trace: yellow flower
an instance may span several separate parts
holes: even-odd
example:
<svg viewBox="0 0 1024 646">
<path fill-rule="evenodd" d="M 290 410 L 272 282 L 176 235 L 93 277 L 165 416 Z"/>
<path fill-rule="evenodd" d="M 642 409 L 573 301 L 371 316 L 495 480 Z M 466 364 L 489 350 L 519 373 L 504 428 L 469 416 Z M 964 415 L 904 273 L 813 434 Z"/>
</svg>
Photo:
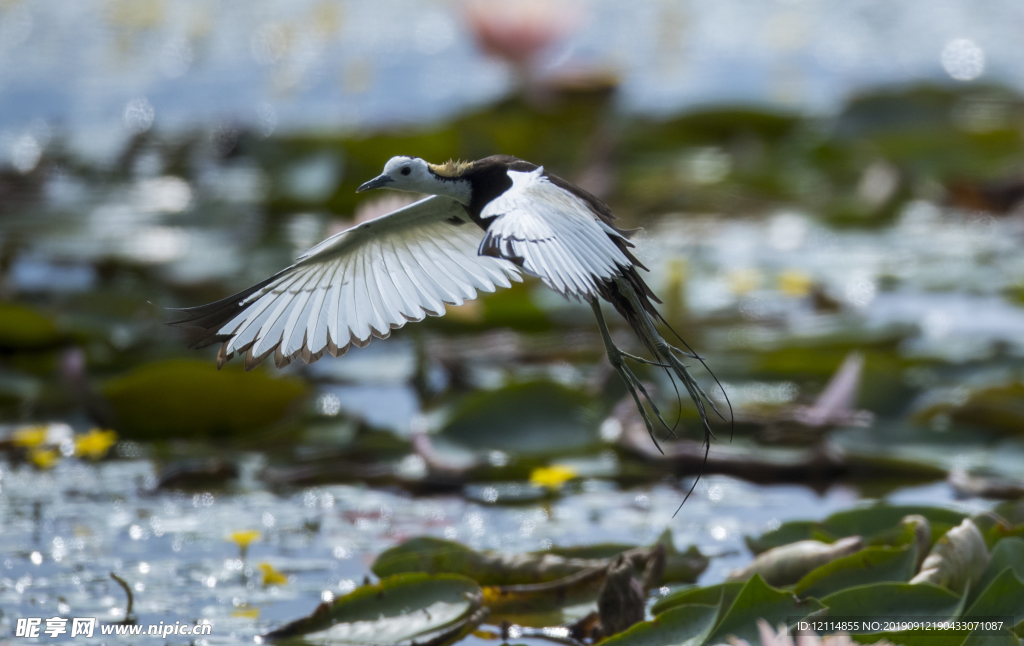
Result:
<svg viewBox="0 0 1024 646">
<path fill-rule="evenodd" d="M 231 612 L 231 616 L 236 617 L 255 619 L 258 619 L 260 614 L 260 608 L 244 605 Z"/>
<path fill-rule="evenodd" d="M 568 466 L 555 464 L 547 467 L 542 467 L 534 469 L 530 476 L 530 483 L 536 486 L 542 486 L 554 491 L 560 489 L 564 483 L 576 477 L 577 473 L 576 470 Z"/>
<path fill-rule="evenodd" d="M 258 567 L 262 574 L 263 578 L 263 586 L 284 585 L 288 583 L 288 576 L 285 574 L 277 570 L 270 564 L 266 562 L 260 562 Z"/>
<path fill-rule="evenodd" d="M 798 298 L 802 298 L 810 293 L 813 283 L 812 277 L 805 272 L 795 269 L 790 269 L 780 274 L 778 278 L 778 286 L 780 291 L 787 296 Z"/>
<path fill-rule="evenodd" d="M 75 454 L 79 456 L 86 457 L 92 460 L 98 460 L 104 457 L 108 453 L 109 449 L 117 443 L 117 435 L 115 431 L 95 428 L 88 432 L 75 438 Z"/>
<path fill-rule="evenodd" d="M 46 425 L 34 425 L 15 430 L 13 434 L 13 440 L 15 445 L 20 447 L 27 448 L 37 447 L 44 444 L 47 440 L 48 428 Z"/>
<path fill-rule="evenodd" d="M 737 295 L 743 295 L 753 291 L 759 287 L 761 282 L 761 277 L 760 272 L 756 269 L 738 269 L 728 272 L 727 279 L 730 290 Z"/>
<path fill-rule="evenodd" d="M 261 537 L 261 533 L 256 530 L 244 530 L 231 533 L 227 538 L 231 541 L 237 544 L 244 553 L 248 548 L 251 543 L 257 540 Z"/>
<path fill-rule="evenodd" d="M 29 451 L 29 457 L 33 464 L 40 469 L 47 470 L 53 467 L 59 460 L 59 455 L 55 450 L 47 449 L 34 448 Z"/>
</svg>

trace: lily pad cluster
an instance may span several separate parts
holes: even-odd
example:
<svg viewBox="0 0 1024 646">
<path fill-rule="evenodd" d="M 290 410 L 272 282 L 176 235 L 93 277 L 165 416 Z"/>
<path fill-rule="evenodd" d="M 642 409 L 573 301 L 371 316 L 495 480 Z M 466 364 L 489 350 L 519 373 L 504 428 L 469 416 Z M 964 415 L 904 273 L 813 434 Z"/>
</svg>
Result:
<svg viewBox="0 0 1024 646">
<path fill-rule="evenodd" d="M 872 505 L 839 512 L 819 522 L 794 521 L 747 540 L 755 559 L 724 582 L 701 586 L 691 585 L 709 562 L 695 547 L 678 553 L 668 531 L 651 547 L 607 545 L 521 554 L 478 552 L 456 542 L 426 537 L 413 538 L 380 554 L 371 568 L 380 580 L 318 607 L 314 613 L 266 634 L 264 640 L 285 643 L 355 644 L 456 643 L 470 633 L 509 640 L 521 637 L 549 638 L 565 644 L 603 644 L 619 646 L 660 646 L 758 642 L 764 622 L 790 632 L 801 624 L 825 625 L 824 620 L 859 628 L 846 631 L 859 643 L 963 645 L 981 643 L 1016 645 L 1024 629 L 1024 508 L 1010 504 L 974 516 L 936 507 Z M 634 593 L 639 604 L 637 616 L 623 623 Z M 935 622 L 952 622 L 947 628 L 935 629 Z M 892 621 L 905 622 L 895 630 Z"/>
</svg>

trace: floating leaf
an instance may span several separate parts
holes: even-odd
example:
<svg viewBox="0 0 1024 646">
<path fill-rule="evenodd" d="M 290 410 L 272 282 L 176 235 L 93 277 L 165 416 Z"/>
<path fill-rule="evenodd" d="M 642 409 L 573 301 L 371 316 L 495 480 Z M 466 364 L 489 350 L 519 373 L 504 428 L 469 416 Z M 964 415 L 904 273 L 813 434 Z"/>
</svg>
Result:
<svg viewBox="0 0 1024 646">
<path fill-rule="evenodd" d="M 715 625 L 720 610 L 717 605 L 700 605 L 692 604 L 672 608 L 655 616 L 653 620 L 638 623 L 625 631 L 600 642 L 602 646 L 698 646 L 704 643 Z"/>
<path fill-rule="evenodd" d="M 148 364 L 108 382 L 102 390 L 116 412 L 119 431 L 128 436 L 159 439 L 177 437 L 210 437 L 229 436 L 265 427 L 281 419 L 290 406 L 305 393 L 305 386 L 296 379 L 271 377 L 264 371 L 244 372 L 241 368 L 228 367 L 219 371 L 209 362 L 189 360 L 170 360 Z"/>
<path fill-rule="evenodd" d="M 867 645 L 878 644 L 882 646 L 886 644 L 895 644 L 899 646 L 962 646 L 970 631 L 965 630 L 955 631 L 956 630 L 939 631 L 927 629 L 912 629 L 903 631 L 886 631 L 871 633 L 854 634 L 850 637 L 855 641 Z"/>
<path fill-rule="evenodd" d="M 881 582 L 908 582 L 914 575 L 916 570 L 918 549 L 916 543 L 901 548 L 879 547 L 869 547 L 858 552 L 833 561 L 814 570 L 801 579 L 794 588 L 794 592 L 801 597 L 809 597 L 822 598 L 834 592 L 859 585 Z"/>
<path fill-rule="evenodd" d="M 756 555 L 772 548 L 803 540 L 814 538 L 814 534 L 822 524 L 815 521 L 801 521 L 790 521 L 782 524 L 776 529 L 766 532 L 759 537 L 745 536 L 744 540 L 749 550 Z"/>
<path fill-rule="evenodd" d="M 969 634 L 962 644 L 962 646 L 1020 646 L 1020 641 L 1008 627 L 998 631 L 985 631 L 981 629 L 977 629 Z"/>
<path fill-rule="evenodd" d="M 963 619 L 974 619 L 983 620 L 999 617 L 1007 618 L 1012 624 L 1015 618 L 1024 615 L 1024 582 L 1017 576 L 1012 568 L 1007 567 L 988 584 L 975 601 L 971 604 L 963 615 Z"/>
<path fill-rule="evenodd" d="M 959 593 L 964 593 L 968 587 L 976 585 L 983 575 L 989 563 L 989 555 L 985 541 L 977 527 L 971 520 L 965 519 L 961 524 L 950 530 L 936 542 L 928 556 L 924 561 L 918 574 L 911 580 L 911 584 L 926 583 L 940 585 Z"/>
<path fill-rule="evenodd" d="M 730 580 L 744 580 L 756 574 L 760 575 L 769 585 L 783 586 L 795 583 L 812 571 L 826 564 L 859 551 L 863 548 L 863 542 L 859 536 L 845 538 L 831 544 L 813 540 L 800 541 L 771 549 L 758 555 L 753 562 L 743 569 L 735 571 L 729 576 Z"/>
<path fill-rule="evenodd" d="M 596 598 L 605 580 L 608 567 L 590 568 L 551 582 L 502 586 L 484 586 L 483 591 L 483 603 L 496 613 L 504 616 L 519 615 L 529 615 L 589 602 Z"/>
<path fill-rule="evenodd" d="M 657 601 L 651 608 L 651 612 L 657 615 L 677 606 L 686 605 L 720 605 L 727 610 L 746 582 L 732 581 L 704 587 L 697 587 L 675 591 Z"/>
<path fill-rule="evenodd" d="M 830 542 L 842 537 L 857 535 L 865 537 L 868 544 L 875 544 L 875 537 L 893 529 L 908 515 L 921 515 L 933 526 L 933 538 L 937 538 L 951 527 L 960 523 L 967 515 L 960 512 L 937 507 L 919 506 L 895 506 L 877 504 L 838 512 L 819 522 L 811 521 L 790 521 L 758 537 L 746 537 L 747 546 L 753 553 L 758 554 L 768 549 L 801 540 L 811 539 Z"/>
<path fill-rule="evenodd" d="M 371 569 L 379 577 L 409 572 L 444 573 L 459 574 L 473 579 L 482 585 L 519 585 L 554 581 L 588 569 L 606 567 L 613 558 L 567 558 L 551 552 L 514 554 L 486 551 L 478 552 L 457 542 L 429 537 L 415 537 L 384 551 L 377 558 Z M 666 565 L 663 575 L 664 582 L 692 582 L 706 569 L 709 559 L 693 546 L 681 553 L 674 548 L 670 533 L 664 533 L 657 542 L 666 545 Z M 645 549 L 627 546 L 622 552 Z"/>
<path fill-rule="evenodd" d="M 320 604 L 312 615 L 292 622 L 266 635 L 265 640 L 280 641 L 301 636 L 306 640 L 321 644 L 393 644 L 437 632 L 469 618 L 480 606 L 480 587 L 474 582 L 461 576 L 447 575 L 406 574 L 387 578 L 376 584 L 363 586 L 329 603 Z"/>
<path fill-rule="evenodd" d="M 921 617 L 946 618 L 954 616 L 960 605 L 960 597 L 946 589 L 927 583 L 914 585 L 907 583 L 875 583 L 846 589 L 827 596 L 821 600 L 829 609 L 829 619 L 880 617 L 903 618 Z"/>
<path fill-rule="evenodd" d="M 742 588 L 729 609 L 724 615 L 708 642 L 712 644 L 725 643 L 731 635 L 753 644 L 758 637 L 757 620 L 764 619 L 772 625 L 791 622 L 823 609 L 824 605 L 813 599 L 800 601 L 794 594 L 768 586 L 759 575 L 754 575 Z"/>
<path fill-rule="evenodd" d="M 1001 539 L 992 550 L 988 567 L 976 586 L 970 591 L 969 602 L 973 603 L 981 593 L 985 591 L 991 582 L 1001 575 L 1005 570 L 1010 569 L 1020 578 L 1024 581 L 1024 539 L 1016 537 Z"/>
<path fill-rule="evenodd" d="M 476 393 L 468 396 L 453 409 L 440 433 L 441 437 L 470 448 L 482 450 L 497 450 L 528 455 L 557 454 L 569 449 L 579 449 L 596 444 L 599 440 L 597 432 L 599 421 L 592 398 L 586 394 L 551 382 L 532 382 L 509 386 L 499 390 Z"/>
</svg>

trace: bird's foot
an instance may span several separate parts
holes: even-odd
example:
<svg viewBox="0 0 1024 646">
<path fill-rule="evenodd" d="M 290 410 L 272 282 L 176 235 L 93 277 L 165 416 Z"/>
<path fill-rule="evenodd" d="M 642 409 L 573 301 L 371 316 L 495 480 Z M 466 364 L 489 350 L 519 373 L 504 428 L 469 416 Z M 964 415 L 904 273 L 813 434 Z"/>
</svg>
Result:
<svg viewBox="0 0 1024 646">
<path fill-rule="evenodd" d="M 599 308 L 595 302 L 594 307 L 610 363 L 613 368 L 619 375 L 633 399 L 652 440 L 659 452 L 664 453 L 659 444 L 654 431 L 654 425 L 645 405 L 644 400 L 648 403 L 656 418 L 670 433 L 674 437 L 675 435 L 671 427 L 665 422 L 658 408 L 644 385 L 624 360 L 629 359 L 642 363 L 667 368 L 671 366 L 652 361 L 621 351 L 612 341 Z"/>
</svg>

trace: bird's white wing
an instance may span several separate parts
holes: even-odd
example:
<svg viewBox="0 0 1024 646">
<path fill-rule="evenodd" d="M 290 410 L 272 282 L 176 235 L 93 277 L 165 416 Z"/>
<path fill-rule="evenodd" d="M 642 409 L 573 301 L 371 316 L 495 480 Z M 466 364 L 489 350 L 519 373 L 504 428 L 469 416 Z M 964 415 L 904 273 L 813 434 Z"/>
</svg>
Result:
<svg viewBox="0 0 1024 646">
<path fill-rule="evenodd" d="M 327 352 L 339 357 L 353 344 L 363 348 L 373 336 L 384 338 L 408 321 L 420 321 L 427 315 L 443 316 L 446 304 L 460 305 L 477 297 L 478 291 L 493 292 L 498 286 L 510 288 L 510 280 L 522 280 L 514 264 L 505 260 L 477 254 L 484 231 L 471 222 L 462 206 L 449 198 L 434 196 L 351 228 L 319 243 L 292 265 L 267 280 L 233 296 L 208 305 L 181 310 L 189 317 L 175 323 L 205 328 L 190 347 L 204 347 L 222 341 L 218 366 L 237 354 L 246 353 L 246 368 L 252 368 L 272 353 L 279 367 L 300 356 L 309 364 Z"/>
<path fill-rule="evenodd" d="M 633 263 L 620 245 L 628 245 L 624 235 L 600 219 L 580 197 L 554 184 L 543 175 L 543 167 L 528 172 L 508 171 L 514 185 L 482 208 L 481 219 L 490 222 L 480 248 L 480 254 L 511 260 L 530 274 L 540 277 L 548 286 L 564 295 L 587 299 L 596 295 L 601 283 L 620 274 Z"/>
</svg>

